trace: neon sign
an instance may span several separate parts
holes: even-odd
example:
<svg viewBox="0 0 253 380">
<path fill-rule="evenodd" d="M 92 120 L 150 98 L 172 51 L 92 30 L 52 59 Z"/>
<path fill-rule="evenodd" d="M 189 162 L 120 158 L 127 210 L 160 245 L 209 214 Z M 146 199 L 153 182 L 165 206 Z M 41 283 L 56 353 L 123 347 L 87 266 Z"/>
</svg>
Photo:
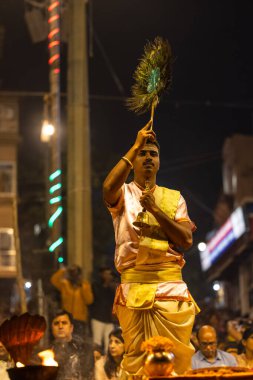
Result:
<svg viewBox="0 0 253 380">
<path fill-rule="evenodd" d="M 226 222 L 218 231 L 215 235 L 210 241 L 207 246 L 204 252 L 200 252 L 201 266 L 203 271 L 207 271 L 217 260 L 234 242 L 246 232 L 246 226 L 243 211 L 244 210 L 240 207 L 233 212 Z"/>
</svg>

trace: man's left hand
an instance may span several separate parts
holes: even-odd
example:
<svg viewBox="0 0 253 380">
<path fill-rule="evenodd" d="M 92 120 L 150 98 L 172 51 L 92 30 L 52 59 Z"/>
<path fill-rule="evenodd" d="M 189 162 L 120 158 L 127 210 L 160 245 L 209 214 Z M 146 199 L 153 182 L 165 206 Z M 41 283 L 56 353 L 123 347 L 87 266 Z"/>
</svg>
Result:
<svg viewBox="0 0 253 380">
<path fill-rule="evenodd" d="M 148 211 L 152 213 L 157 206 L 155 202 L 155 198 L 152 192 L 150 191 L 145 191 L 142 194 L 141 198 L 140 196 L 140 202 L 142 206 L 143 207 Z"/>
</svg>

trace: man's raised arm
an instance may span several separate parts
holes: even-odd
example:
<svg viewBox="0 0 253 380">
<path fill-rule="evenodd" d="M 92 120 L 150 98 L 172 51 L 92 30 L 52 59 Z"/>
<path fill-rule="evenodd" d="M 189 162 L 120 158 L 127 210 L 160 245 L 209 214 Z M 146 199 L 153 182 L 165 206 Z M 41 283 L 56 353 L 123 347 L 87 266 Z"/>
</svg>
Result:
<svg viewBox="0 0 253 380">
<path fill-rule="evenodd" d="M 135 159 L 139 152 L 145 144 L 147 138 L 155 138 L 155 133 L 150 129 L 151 121 L 149 121 L 138 133 L 134 144 L 126 154 L 120 160 L 110 172 L 107 176 L 103 184 L 103 196 L 105 201 L 112 206 L 116 204 L 120 198 L 121 192 L 121 188 L 125 182 L 128 177 L 130 172 L 133 167 L 133 163 Z"/>
</svg>

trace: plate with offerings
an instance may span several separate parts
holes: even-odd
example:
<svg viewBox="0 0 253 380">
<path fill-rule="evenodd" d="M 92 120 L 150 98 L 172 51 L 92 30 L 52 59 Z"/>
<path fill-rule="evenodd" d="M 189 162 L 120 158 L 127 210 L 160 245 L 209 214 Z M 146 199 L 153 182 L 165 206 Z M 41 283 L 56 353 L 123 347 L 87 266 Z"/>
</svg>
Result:
<svg viewBox="0 0 253 380">
<path fill-rule="evenodd" d="M 184 379 L 191 380 L 189 379 L 217 380 L 234 379 L 240 380 L 238 379 L 247 380 L 253 380 L 253 369 L 249 369 L 244 367 L 207 367 L 209 368 L 204 368 L 193 370 L 188 371 L 183 375 L 176 376 L 170 377 L 178 380 Z"/>
</svg>

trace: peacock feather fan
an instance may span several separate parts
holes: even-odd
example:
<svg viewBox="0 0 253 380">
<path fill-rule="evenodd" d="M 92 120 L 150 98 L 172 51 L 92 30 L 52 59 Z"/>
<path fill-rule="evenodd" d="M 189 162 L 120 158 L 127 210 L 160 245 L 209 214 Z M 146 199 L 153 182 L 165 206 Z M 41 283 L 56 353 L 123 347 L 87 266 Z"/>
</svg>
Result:
<svg viewBox="0 0 253 380">
<path fill-rule="evenodd" d="M 168 41 L 160 37 L 156 37 L 153 42 L 148 41 L 144 48 L 144 53 L 135 71 L 133 76 L 135 83 L 132 87 L 132 97 L 127 99 L 127 107 L 138 114 L 144 113 L 152 109 L 152 107 L 156 106 L 162 94 L 165 90 L 170 88 L 172 79 L 172 52 L 171 47 Z"/>
</svg>

